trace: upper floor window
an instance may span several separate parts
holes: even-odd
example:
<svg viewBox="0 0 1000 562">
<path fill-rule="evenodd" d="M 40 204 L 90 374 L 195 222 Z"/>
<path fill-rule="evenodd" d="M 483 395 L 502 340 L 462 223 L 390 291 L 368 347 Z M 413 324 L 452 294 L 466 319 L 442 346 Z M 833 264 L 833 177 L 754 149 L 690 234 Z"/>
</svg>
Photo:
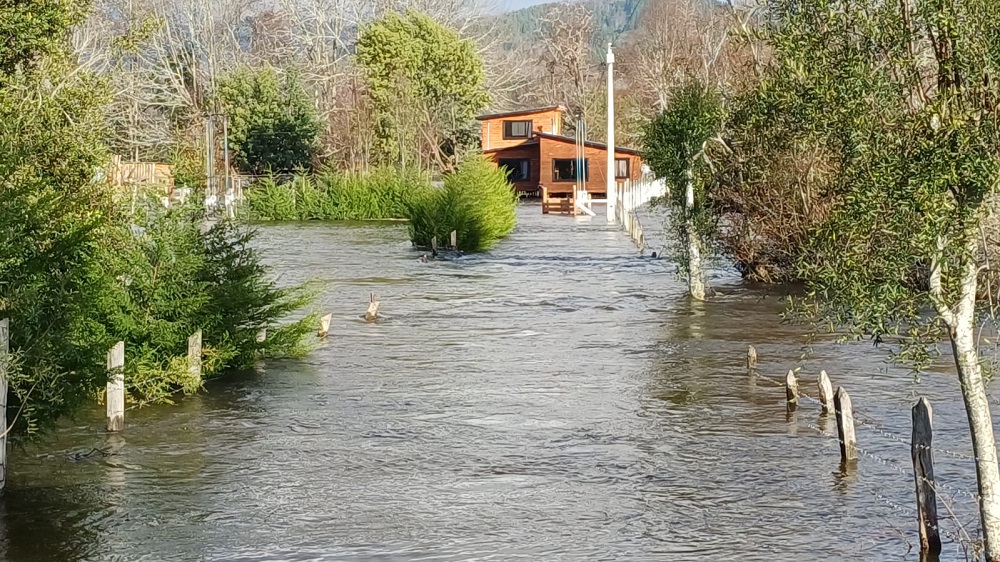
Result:
<svg viewBox="0 0 1000 562">
<path fill-rule="evenodd" d="M 622 159 L 615 159 L 615 175 L 616 179 L 630 179 L 630 160 L 626 158 Z"/>
<path fill-rule="evenodd" d="M 531 137 L 533 123 L 530 119 L 523 121 L 504 121 L 504 139 L 526 139 Z"/>
<path fill-rule="evenodd" d="M 579 179 L 577 169 L 577 159 L 553 159 L 553 182 L 565 182 L 576 181 Z M 589 180 L 589 158 L 584 163 L 584 181 Z"/>
</svg>

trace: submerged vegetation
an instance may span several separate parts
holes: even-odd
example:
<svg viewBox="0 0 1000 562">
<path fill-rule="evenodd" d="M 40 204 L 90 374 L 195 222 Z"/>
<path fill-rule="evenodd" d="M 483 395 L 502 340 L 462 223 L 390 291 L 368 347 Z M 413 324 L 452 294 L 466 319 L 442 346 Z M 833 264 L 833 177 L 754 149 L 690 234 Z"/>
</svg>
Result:
<svg viewBox="0 0 1000 562">
<path fill-rule="evenodd" d="M 462 161 L 455 172 L 445 177 L 443 188 L 418 193 L 408 201 L 407 213 L 411 240 L 417 245 L 429 247 L 434 237 L 441 241 L 448 240 L 451 232 L 456 230 L 458 249 L 471 252 L 486 251 L 511 232 L 516 223 L 517 196 L 504 171 L 481 156 L 470 156 Z"/>
<path fill-rule="evenodd" d="M 430 247 L 435 236 L 442 245 L 453 230 L 457 232 L 458 249 L 469 252 L 487 251 L 512 231 L 516 223 L 517 196 L 505 172 L 480 155 L 467 156 L 454 171 L 444 176 L 442 188 L 433 187 L 427 175 L 415 172 L 402 172 L 384 167 L 369 174 L 342 174 L 327 172 L 314 176 L 302 174 L 283 182 L 271 177 L 247 190 L 246 207 L 249 218 L 256 221 L 359 220 L 408 219 L 411 239 L 416 246 Z"/>
<path fill-rule="evenodd" d="M 414 172 L 402 172 L 389 168 L 382 168 L 367 174 L 342 174 L 334 172 L 325 172 L 318 175 L 299 174 L 286 181 L 281 181 L 273 177 L 267 178 L 248 190 L 246 194 L 246 208 L 250 219 L 258 221 L 341 220 L 372 220 L 401 219 L 406 217 L 407 202 L 413 195 L 430 189 L 430 180 L 425 174 Z"/>
<path fill-rule="evenodd" d="M 280 327 L 279 322 L 310 300 L 301 290 L 276 288 L 267 269 L 250 246 L 254 233 L 225 222 L 206 228 L 203 213 L 192 208 L 163 209 L 157 196 L 125 195 L 108 181 L 110 129 L 105 111 L 112 89 L 107 82 L 75 64 L 67 52 L 70 27 L 83 15 L 77 2 L 47 2 L 0 9 L 2 25 L 14 38 L 44 22 L 44 34 L 9 42 L 0 55 L 0 240 L 0 319 L 10 319 L 10 351 L 4 366 L 9 382 L 7 402 L 12 437 L 34 434 L 95 399 L 107 383 L 106 353 L 117 340 L 126 342 L 125 372 L 129 396 L 139 402 L 167 401 L 175 391 L 195 392 L 200 384 L 187 374 L 187 337 L 203 329 L 205 348 L 204 377 L 213 377 L 229 369 L 245 368 L 261 357 L 301 353 L 307 319 Z M 269 336 L 261 343 L 256 335 L 265 328 Z"/>
<path fill-rule="evenodd" d="M 258 358 L 301 355 L 305 336 L 313 331 L 314 322 L 311 316 L 283 326 L 278 322 L 308 304 L 311 298 L 304 288 L 277 289 L 251 245 L 256 231 L 229 221 L 218 222 L 204 229 L 205 215 L 199 208 L 179 207 L 167 210 L 152 200 L 135 217 L 132 227 L 121 232 L 114 251 L 105 254 L 102 261 L 118 274 L 102 296 L 100 317 L 116 340 L 126 341 L 126 379 L 129 391 L 136 400 L 150 402 L 165 400 L 175 391 L 196 392 L 200 383 L 189 375 L 186 357 L 188 336 L 198 330 L 203 330 L 203 379 L 210 379 L 229 369 L 250 369 Z M 257 335 L 263 332 L 267 335 L 260 342 Z"/>
</svg>

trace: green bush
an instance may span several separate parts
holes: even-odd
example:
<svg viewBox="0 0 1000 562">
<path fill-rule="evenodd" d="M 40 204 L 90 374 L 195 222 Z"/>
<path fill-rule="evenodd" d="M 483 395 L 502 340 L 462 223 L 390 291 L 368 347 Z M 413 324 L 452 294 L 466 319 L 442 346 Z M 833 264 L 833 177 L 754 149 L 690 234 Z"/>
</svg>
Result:
<svg viewBox="0 0 1000 562">
<path fill-rule="evenodd" d="M 166 211 L 156 198 L 137 200 L 134 213 L 132 197 L 109 187 L 105 169 L 111 159 L 107 146 L 106 105 L 110 97 L 110 85 L 78 67 L 69 55 L 68 28 L 82 13 L 83 4 L 62 0 L 0 9 L 7 46 L 0 46 L 0 208 L 0 318 L 11 319 L 7 405 L 14 439 L 37 432 L 92 402 L 107 381 L 106 353 L 117 340 L 126 341 L 126 375 L 132 397 L 141 400 L 168 400 L 172 391 L 196 387 L 186 370 L 186 339 L 196 329 L 204 329 L 207 377 L 226 369 L 248 367 L 257 357 L 301 353 L 300 341 L 313 325 L 308 319 L 279 328 L 278 320 L 307 302 L 303 292 L 279 290 L 268 279 L 268 272 L 249 246 L 253 234 L 226 222 L 203 231 L 204 218 L 195 208 Z M 269 329 L 268 339 L 260 345 L 255 336 L 263 326 Z"/>
<path fill-rule="evenodd" d="M 282 74 L 272 68 L 253 69 L 242 66 L 228 75 L 218 85 L 218 93 L 229 117 L 229 138 L 235 164 L 243 172 L 256 174 L 309 168 L 318 148 L 322 125 L 312 101 L 306 92 L 297 73 L 289 70 Z"/>
<path fill-rule="evenodd" d="M 110 339 L 103 326 L 92 317 L 95 296 L 103 290 L 102 279 L 93 274 L 100 266 L 95 257 L 117 217 L 110 190 L 94 173 L 110 160 L 104 142 L 107 131 L 104 126 L 102 105 L 107 99 L 105 85 L 86 72 L 74 72 L 72 66 L 53 60 L 37 61 L 35 71 L 5 76 L 0 91 L 0 294 L 0 317 L 11 320 L 11 344 L 15 365 L 9 373 L 8 410 L 17 413 L 13 431 L 18 435 L 39 430 L 92 398 L 92 391 L 106 381 L 103 360 Z"/>
<path fill-rule="evenodd" d="M 407 212 L 411 240 L 416 246 L 428 247 L 435 236 L 442 243 L 449 239 L 451 231 L 457 231 L 458 248 L 464 251 L 477 252 L 488 250 L 512 231 L 516 224 L 517 196 L 504 171 L 483 157 L 477 155 L 464 159 L 455 172 L 444 177 L 444 188 L 417 193 L 409 202 Z"/>
<path fill-rule="evenodd" d="M 246 191 L 246 208 L 251 220 L 264 221 L 335 220 L 380 220 L 405 218 L 408 201 L 417 194 L 429 190 L 429 180 L 425 175 L 415 172 L 402 172 L 389 168 L 382 168 L 367 174 L 345 174 L 327 171 L 316 176 L 306 175 L 297 175 L 290 181 L 283 183 L 271 178 L 265 179 Z"/>
<path fill-rule="evenodd" d="M 96 317 L 107 327 L 108 335 L 126 342 L 126 383 L 131 397 L 141 402 L 168 401 L 175 391 L 190 393 L 198 390 L 199 382 L 188 375 L 186 357 L 188 337 L 199 329 L 203 331 L 204 363 L 202 377 L 207 380 L 229 369 L 247 369 L 259 358 L 301 354 L 304 337 L 313 330 L 314 321 L 309 317 L 281 327 L 277 322 L 310 302 L 303 288 L 278 289 L 269 278 L 268 271 L 251 245 L 255 232 L 228 221 L 219 222 L 204 230 L 205 218 L 200 208 L 194 205 L 166 210 L 152 197 L 134 218 L 132 227 L 117 229 L 117 239 L 105 247 L 102 264 L 115 278 L 107 281 Z M 264 342 L 256 341 L 261 329 L 268 332 Z"/>
</svg>

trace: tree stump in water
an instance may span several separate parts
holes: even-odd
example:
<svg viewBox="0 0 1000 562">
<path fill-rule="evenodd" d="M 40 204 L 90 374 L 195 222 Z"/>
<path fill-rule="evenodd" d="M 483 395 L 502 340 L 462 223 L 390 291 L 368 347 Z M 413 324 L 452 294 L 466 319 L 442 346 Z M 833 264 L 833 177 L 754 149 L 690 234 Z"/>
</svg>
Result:
<svg viewBox="0 0 1000 562">
<path fill-rule="evenodd" d="M 373 322 L 377 320 L 378 316 L 379 302 L 377 301 L 374 293 L 370 293 L 370 302 L 367 310 L 365 316 L 365 320 L 369 322 Z"/>
<path fill-rule="evenodd" d="M 320 327 L 318 333 L 318 338 L 326 338 L 328 335 L 330 326 L 332 319 L 332 314 L 327 314 L 320 319 Z"/>
</svg>

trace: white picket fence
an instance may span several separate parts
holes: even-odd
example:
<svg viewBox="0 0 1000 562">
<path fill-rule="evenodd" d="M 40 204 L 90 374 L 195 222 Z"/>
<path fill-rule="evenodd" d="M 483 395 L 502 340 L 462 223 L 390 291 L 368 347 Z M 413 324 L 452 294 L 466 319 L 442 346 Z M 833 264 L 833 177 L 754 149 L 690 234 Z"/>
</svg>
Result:
<svg viewBox="0 0 1000 562">
<path fill-rule="evenodd" d="M 623 228 L 640 250 L 644 250 L 646 246 L 646 241 L 643 231 L 643 227 L 636 211 L 641 207 L 645 205 L 655 198 L 665 196 L 668 191 L 666 183 L 663 179 L 657 179 L 647 176 L 640 180 L 635 182 L 628 180 L 617 184 L 615 219 Z"/>
</svg>

